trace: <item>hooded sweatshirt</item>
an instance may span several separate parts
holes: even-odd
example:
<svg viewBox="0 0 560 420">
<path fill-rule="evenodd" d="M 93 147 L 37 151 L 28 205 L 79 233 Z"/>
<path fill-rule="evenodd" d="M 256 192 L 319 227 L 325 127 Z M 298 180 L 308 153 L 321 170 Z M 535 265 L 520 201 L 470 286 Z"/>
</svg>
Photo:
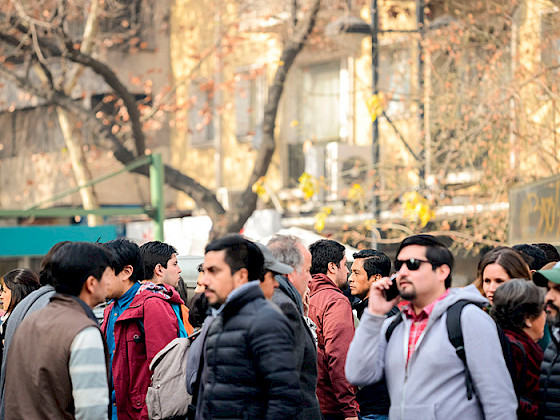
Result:
<svg viewBox="0 0 560 420">
<path fill-rule="evenodd" d="M 45 307 L 49 304 L 51 298 L 55 293 L 55 288 L 51 285 L 44 285 L 27 296 L 16 306 L 10 316 L 10 320 L 6 328 L 5 334 L 4 349 L 2 357 L 2 361 L 0 381 L 0 420 L 4 420 L 4 411 L 5 407 L 4 392 L 6 366 L 8 351 L 14 334 L 17 328 L 21 323 L 25 317 L 36 311 Z"/>
<path fill-rule="evenodd" d="M 474 305 L 466 305 L 460 314 L 467 362 L 475 390 L 472 400 L 468 400 L 465 382 L 464 365 L 449 340 L 446 326 L 447 308 L 459 300 L 465 299 L 481 303 L 488 303 L 475 288 L 468 287 L 463 289 L 451 289 L 449 295 L 435 304 L 425 330 L 418 340 L 416 347 L 407 365 L 407 352 L 411 321 L 403 314 L 396 314 L 405 318 L 395 329 L 388 344 L 384 334 L 394 317 L 375 316 L 366 310 L 350 347 L 346 364 L 346 376 L 352 384 L 363 386 L 377 381 L 385 374 L 391 402 L 389 417 L 393 420 L 416 419 L 488 419 L 497 420 L 516 419 L 517 400 L 510 375 L 504 360 L 495 322 L 482 310 Z"/>
<path fill-rule="evenodd" d="M 151 376 L 149 365 L 155 355 L 171 341 L 178 337 L 179 329 L 178 318 L 171 305 L 183 303 L 178 293 L 173 287 L 162 284 L 145 283 L 139 289 L 129 306 L 117 319 L 114 326 L 115 353 L 113 360 L 111 375 L 116 398 L 118 420 L 148 418 L 145 399 Z M 114 302 L 105 309 L 102 332 L 106 337 L 108 320 L 112 313 Z"/>
</svg>

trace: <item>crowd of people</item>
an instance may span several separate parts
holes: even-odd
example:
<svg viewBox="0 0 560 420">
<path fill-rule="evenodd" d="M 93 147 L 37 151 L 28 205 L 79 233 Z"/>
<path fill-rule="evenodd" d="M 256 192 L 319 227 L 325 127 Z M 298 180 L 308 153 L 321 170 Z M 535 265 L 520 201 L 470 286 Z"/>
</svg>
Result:
<svg viewBox="0 0 560 420">
<path fill-rule="evenodd" d="M 298 237 L 276 234 L 266 246 L 233 233 L 208 243 L 193 295 L 187 293 L 174 247 L 156 240 L 139 246 L 124 237 L 104 243 L 57 242 L 42 260 L 40 274 L 21 267 L 3 275 L 0 297 L 4 314 L 1 319 L 0 419 L 307 419 L 311 420 L 460 419 L 560 419 L 560 254 L 551 244 L 526 244 L 492 249 L 481 256 L 475 281 L 467 287 L 452 287 L 454 255 L 438 238 L 423 234 L 410 236 L 400 243 L 394 261 L 376 249 L 364 249 L 354 254 L 350 270 L 344 245 L 325 238 L 306 247 Z M 170 392 L 153 378 L 160 359 L 173 358 L 160 367 L 181 384 Z M 101 325 L 92 310 L 108 301 Z"/>
</svg>

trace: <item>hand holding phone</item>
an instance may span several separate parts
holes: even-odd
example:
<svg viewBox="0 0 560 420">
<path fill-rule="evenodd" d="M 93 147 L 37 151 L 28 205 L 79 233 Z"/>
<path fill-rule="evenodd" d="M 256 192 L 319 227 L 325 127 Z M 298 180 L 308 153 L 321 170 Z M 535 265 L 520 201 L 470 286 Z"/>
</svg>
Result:
<svg viewBox="0 0 560 420">
<path fill-rule="evenodd" d="M 383 295 L 384 293 L 385 298 L 387 301 L 391 301 L 396 298 L 399 294 L 399 291 L 397 285 L 396 279 L 397 275 L 393 274 L 390 278 L 391 282 L 392 282 L 389 289 L 384 290 Z"/>
</svg>

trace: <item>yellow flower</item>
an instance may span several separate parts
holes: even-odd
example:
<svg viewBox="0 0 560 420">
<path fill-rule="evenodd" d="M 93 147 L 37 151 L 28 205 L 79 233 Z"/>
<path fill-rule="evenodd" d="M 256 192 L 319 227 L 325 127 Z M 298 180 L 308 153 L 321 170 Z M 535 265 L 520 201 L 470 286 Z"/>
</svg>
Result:
<svg viewBox="0 0 560 420">
<path fill-rule="evenodd" d="M 299 184 L 299 188 L 304 194 L 304 199 L 308 199 L 312 197 L 316 194 L 317 190 L 317 182 L 316 178 L 309 174 L 305 172 L 298 178 Z"/>
<path fill-rule="evenodd" d="M 428 200 L 417 192 L 409 192 L 402 195 L 403 207 L 403 213 L 405 217 L 412 221 L 419 221 L 422 227 L 426 226 L 427 223 L 435 217 L 435 212 L 431 208 Z"/>
<path fill-rule="evenodd" d="M 369 112 L 372 120 L 372 122 L 376 120 L 379 115 L 382 114 L 383 109 L 382 104 L 382 95 L 380 94 L 376 94 L 378 95 L 373 95 L 369 97 L 366 103 Z"/>
<path fill-rule="evenodd" d="M 264 185 L 264 177 L 260 177 L 252 186 L 252 191 L 257 194 L 258 197 L 262 198 L 266 196 L 267 194 L 266 189 Z"/>
</svg>

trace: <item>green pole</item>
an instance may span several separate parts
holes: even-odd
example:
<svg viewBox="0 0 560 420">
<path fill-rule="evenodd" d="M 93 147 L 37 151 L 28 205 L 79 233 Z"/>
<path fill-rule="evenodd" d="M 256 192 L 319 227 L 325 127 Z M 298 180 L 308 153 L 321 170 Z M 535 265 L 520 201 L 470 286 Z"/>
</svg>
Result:
<svg viewBox="0 0 560 420">
<path fill-rule="evenodd" d="M 160 241 L 164 241 L 164 171 L 161 154 L 156 153 L 151 155 L 152 158 L 150 166 L 150 180 L 151 202 L 154 212 L 154 216 L 153 216 L 155 227 L 155 232 L 154 239 Z"/>
</svg>

